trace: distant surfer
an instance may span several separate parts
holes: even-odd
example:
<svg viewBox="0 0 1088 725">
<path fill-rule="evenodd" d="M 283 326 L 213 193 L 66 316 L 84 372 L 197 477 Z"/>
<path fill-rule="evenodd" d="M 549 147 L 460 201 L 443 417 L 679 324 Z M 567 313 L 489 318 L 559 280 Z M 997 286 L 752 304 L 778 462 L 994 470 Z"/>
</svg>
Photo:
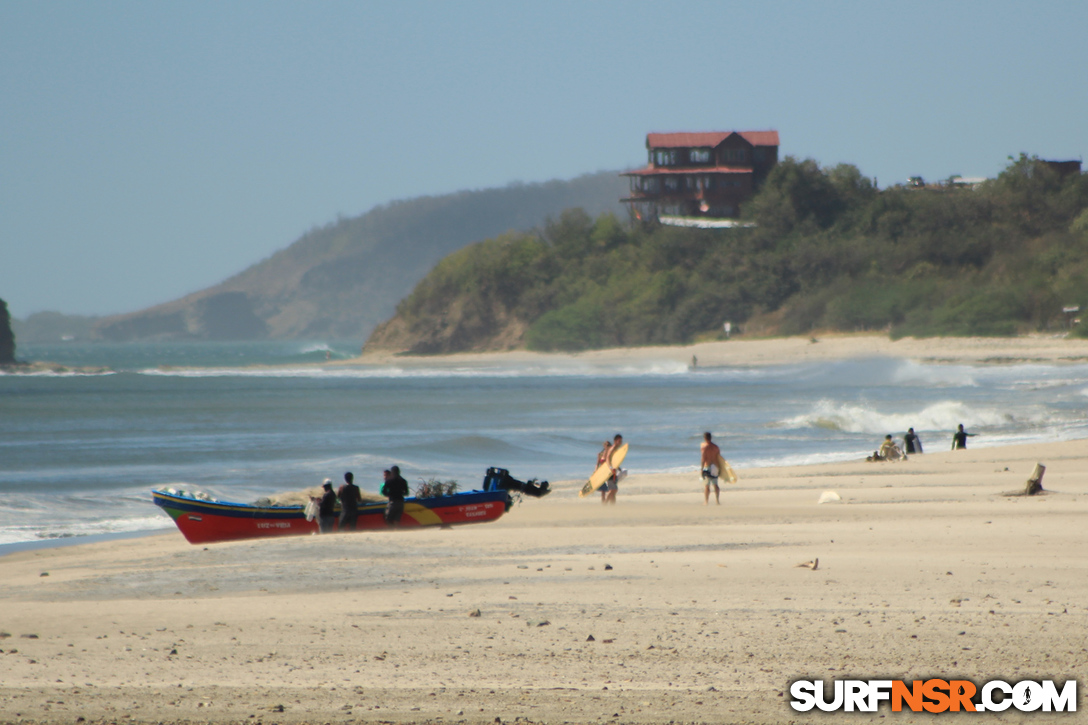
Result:
<svg viewBox="0 0 1088 725">
<path fill-rule="evenodd" d="M 904 443 L 905 453 L 908 454 L 923 453 L 922 443 L 912 426 L 904 436 Z"/>
<path fill-rule="evenodd" d="M 341 512 L 339 522 L 339 531 L 355 531 L 357 527 L 358 507 L 362 500 L 361 491 L 353 482 L 353 472 L 344 472 L 344 478 L 345 482 L 338 491 L 338 495 L 341 505 Z"/>
<path fill-rule="evenodd" d="M 718 460 L 721 455 L 721 449 L 712 442 L 712 436 L 711 432 L 704 432 L 704 440 L 701 444 L 701 473 L 704 484 L 704 505 L 708 505 L 711 485 L 714 489 L 716 504 L 720 505 L 720 496 L 719 477 L 722 473 L 719 469 Z"/>
<path fill-rule="evenodd" d="M 385 512 L 385 520 L 388 526 L 396 526 L 401 518 L 404 510 L 404 499 L 410 494 L 407 482 L 400 474 L 399 467 L 394 465 L 384 472 L 385 480 L 381 488 L 381 494 L 389 499 Z"/>
<path fill-rule="evenodd" d="M 602 503 L 607 504 L 615 504 L 618 490 L 618 481 L 620 477 L 620 470 L 611 465 L 612 454 L 623 445 L 623 440 L 622 435 L 617 433 L 614 437 L 613 442 L 606 452 L 605 462 L 608 462 L 611 474 L 602 488 Z"/>
<path fill-rule="evenodd" d="M 965 431 L 963 424 L 959 424 L 956 432 L 954 433 L 951 448 L 952 450 L 965 449 L 967 448 L 967 437 L 973 437 L 977 434 L 972 434 Z"/>
<path fill-rule="evenodd" d="M 318 500 L 318 512 L 319 532 L 322 534 L 332 533 L 336 521 L 335 508 L 337 498 L 332 486 L 331 480 L 326 479 L 323 485 L 323 492 L 321 496 Z"/>
</svg>

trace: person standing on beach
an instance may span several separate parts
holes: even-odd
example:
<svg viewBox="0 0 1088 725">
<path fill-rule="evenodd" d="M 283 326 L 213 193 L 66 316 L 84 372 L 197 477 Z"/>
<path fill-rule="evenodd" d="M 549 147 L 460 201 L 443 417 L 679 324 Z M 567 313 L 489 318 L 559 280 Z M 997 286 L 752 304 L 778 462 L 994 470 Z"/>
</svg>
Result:
<svg viewBox="0 0 1088 725">
<path fill-rule="evenodd" d="M 341 505 L 341 512 L 339 522 L 339 531 L 355 531 L 357 527 L 358 509 L 362 500 L 361 491 L 353 482 L 353 472 L 344 472 L 344 478 L 345 482 L 338 491 L 338 495 Z"/>
<path fill-rule="evenodd" d="M 409 495 L 409 488 L 407 482 L 400 474 L 399 467 L 395 465 L 385 472 L 385 481 L 380 492 L 389 499 L 385 513 L 385 520 L 388 526 L 397 526 L 404 512 L 404 499 Z"/>
<path fill-rule="evenodd" d="M 336 520 L 335 509 L 337 497 L 333 489 L 331 480 L 326 479 L 323 485 L 323 493 L 319 500 L 318 507 L 318 512 L 319 532 L 322 534 L 332 533 Z"/>
<path fill-rule="evenodd" d="M 611 466 L 612 454 L 623 445 L 623 440 L 622 435 L 617 433 L 614 437 L 612 444 L 605 452 L 605 460 L 608 464 L 611 470 L 611 474 L 602 488 L 602 504 L 615 504 L 618 490 L 619 471 Z"/>
<path fill-rule="evenodd" d="M 711 432 L 704 432 L 704 440 L 701 444 L 701 473 L 704 484 L 704 505 L 708 505 L 711 485 L 714 489 L 716 504 L 720 505 L 720 496 L 719 477 L 722 473 L 719 469 L 717 461 L 721 454 L 720 448 L 712 442 L 712 436 Z"/>
<path fill-rule="evenodd" d="M 967 437 L 974 437 L 976 434 L 967 433 L 964 429 L 963 424 L 959 424 L 958 429 L 953 436 L 951 450 L 966 449 L 967 447 Z"/>
<path fill-rule="evenodd" d="M 908 454 L 923 453 L 922 443 L 920 439 L 916 434 L 912 426 L 904 436 L 904 444 L 905 453 Z"/>
<path fill-rule="evenodd" d="M 603 465 L 607 464 L 609 459 L 609 454 L 611 447 L 611 441 L 605 440 L 602 446 L 602 450 L 598 453 L 595 471 Z M 602 504 L 606 503 L 608 489 L 607 485 L 601 487 L 601 500 Z"/>
</svg>

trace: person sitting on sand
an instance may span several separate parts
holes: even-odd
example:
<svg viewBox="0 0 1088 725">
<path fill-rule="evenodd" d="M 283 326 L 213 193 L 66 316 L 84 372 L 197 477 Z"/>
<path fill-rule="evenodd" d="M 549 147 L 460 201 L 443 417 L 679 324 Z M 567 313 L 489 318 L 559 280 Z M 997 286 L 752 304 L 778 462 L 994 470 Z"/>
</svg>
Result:
<svg viewBox="0 0 1088 725">
<path fill-rule="evenodd" d="M 880 459 L 888 461 L 905 459 L 906 457 L 900 448 L 894 442 L 892 437 L 889 433 L 885 438 L 879 450 Z"/>
<path fill-rule="evenodd" d="M 907 454 L 923 453 L 922 443 L 912 426 L 904 436 L 905 452 Z"/>
<path fill-rule="evenodd" d="M 323 485 L 323 493 L 318 500 L 318 512 L 319 532 L 322 534 L 332 533 L 336 520 L 335 509 L 337 498 L 336 494 L 334 493 L 331 480 L 326 479 Z"/>
<path fill-rule="evenodd" d="M 963 423 L 958 425 L 958 430 L 954 433 L 952 443 L 951 450 L 966 449 L 967 437 L 974 437 L 976 434 L 967 433 L 964 429 Z"/>
<path fill-rule="evenodd" d="M 722 473 L 719 469 L 717 461 L 721 454 L 720 448 L 712 442 L 712 436 L 711 432 L 704 432 L 704 440 L 701 444 L 701 473 L 704 484 L 704 505 L 708 505 L 710 489 L 713 485 L 716 500 L 716 504 L 720 505 L 720 490 L 718 478 Z"/>
<path fill-rule="evenodd" d="M 357 527 L 358 507 L 362 500 L 361 491 L 353 482 L 353 472 L 344 472 L 344 478 L 345 482 L 338 491 L 338 495 L 341 505 L 341 512 L 339 526 L 339 531 L 355 531 Z"/>
<path fill-rule="evenodd" d="M 395 465 L 385 472 L 385 481 L 381 488 L 381 494 L 389 499 L 385 513 L 385 520 L 388 526 L 397 526 L 404 512 L 404 499 L 409 495 L 409 488 L 405 479 L 401 477 L 399 467 Z"/>
</svg>

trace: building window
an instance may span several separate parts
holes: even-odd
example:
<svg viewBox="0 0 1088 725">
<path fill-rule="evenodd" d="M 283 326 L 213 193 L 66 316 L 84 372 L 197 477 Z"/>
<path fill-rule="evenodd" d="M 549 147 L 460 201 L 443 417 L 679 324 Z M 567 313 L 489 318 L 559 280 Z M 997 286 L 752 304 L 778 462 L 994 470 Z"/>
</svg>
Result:
<svg viewBox="0 0 1088 725">
<path fill-rule="evenodd" d="M 658 166 L 669 166 L 676 165 L 678 155 L 676 150 L 672 149 L 658 149 L 654 151 L 654 163 Z"/>
<path fill-rule="evenodd" d="M 743 148 L 735 148 L 733 149 L 727 149 L 723 150 L 722 157 L 725 162 L 743 162 L 747 160 L 747 150 Z"/>
<path fill-rule="evenodd" d="M 763 162 L 765 159 L 765 149 L 761 148 L 754 148 L 753 151 L 753 160 L 756 162 Z"/>
<path fill-rule="evenodd" d="M 679 185 L 677 177 L 666 177 L 665 181 L 665 185 L 666 189 L 673 191 L 677 190 Z"/>
<path fill-rule="evenodd" d="M 690 163 L 710 163 L 710 149 L 691 149 L 689 155 Z"/>
</svg>

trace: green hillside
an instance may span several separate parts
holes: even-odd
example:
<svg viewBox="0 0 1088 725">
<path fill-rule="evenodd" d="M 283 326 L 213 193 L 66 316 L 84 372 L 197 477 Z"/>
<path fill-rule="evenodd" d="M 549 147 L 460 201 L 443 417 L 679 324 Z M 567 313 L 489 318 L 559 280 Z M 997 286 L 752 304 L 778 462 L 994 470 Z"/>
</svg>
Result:
<svg viewBox="0 0 1088 725">
<path fill-rule="evenodd" d="M 755 228 L 703 230 L 623 223 L 609 213 L 594 219 L 581 210 L 569 210 L 539 233 L 512 233 L 473 245 L 444 258 L 397 307 L 397 315 L 376 330 L 367 347 L 429 353 L 520 347 L 554 350 L 687 342 L 717 334 L 726 319 L 751 334 L 796 334 L 819 330 L 878 330 L 903 335 L 1003 335 L 1064 327 L 1063 305 L 1088 306 L 1088 175 L 1062 177 L 1040 160 L 1023 156 L 977 190 L 893 188 L 879 192 L 853 165 L 822 168 L 810 160 L 784 159 L 744 211 Z"/>
<path fill-rule="evenodd" d="M 309 232 L 288 247 L 219 284 L 153 308 L 97 320 L 93 325 L 96 337 L 112 340 L 163 338 L 171 339 L 350 338 L 364 339 L 377 324 L 394 313 L 395 306 L 442 257 L 473 242 L 511 230 L 530 230 L 574 204 L 599 213 L 617 209 L 628 184 L 614 172 L 601 172 L 575 178 L 418 198 L 382 205 L 358 217 L 344 218 Z"/>
</svg>

